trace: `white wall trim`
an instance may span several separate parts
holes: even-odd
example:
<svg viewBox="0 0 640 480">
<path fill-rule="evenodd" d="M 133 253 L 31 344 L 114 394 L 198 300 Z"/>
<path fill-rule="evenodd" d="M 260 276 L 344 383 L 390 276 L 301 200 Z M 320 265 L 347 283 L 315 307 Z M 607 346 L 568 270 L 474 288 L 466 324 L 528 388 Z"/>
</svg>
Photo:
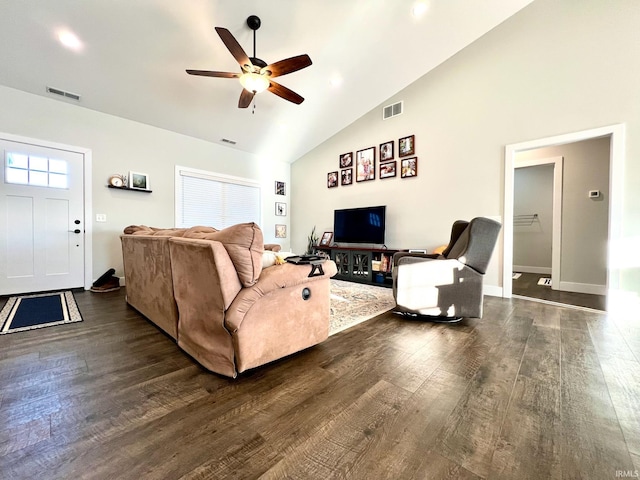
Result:
<svg viewBox="0 0 640 480">
<path fill-rule="evenodd" d="M 513 266 L 513 210 L 515 153 L 522 151 L 566 144 L 594 138 L 611 136 L 610 172 L 609 237 L 607 256 L 607 287 L 610 291 L 619 289 L 620 279 L 620 270 L 618 266 L 610 264 L 614 249 L 621 243 L 621 237 L 623 202 L 623 173 L 625 150 L 625 124 L 618 124 L 551 137 L 549 137 L 505 146 L 505 167 L 503 233 L 503 296 L 509 299 L 512 295 L 512 286 L 511 281 Z"/>
<path fill-rule="evenodd" d="M 93 215 L 92 210 L 92 150 L 87 148 L 75 146 L 17 135 L 5 133 L 0 133 L 0 139 L 10 141 L 29 144 L 77 153 L 83 155 L 84 187 L 83 199 L 84 215 L 84 229 L 85 233 L 84 244 L 84 289 L 89 290 L 93 282 L 93 261 L 92 246 L 93 224 L 92 219 Z"/>
<path fill-rule="evenodd" d="M 600 295 L 606 295 L 607 289 L 605 285 L 588 284 L 573 282 L 569 282 L 561 281 L 559 285 L 559 290 L 569 292 L 582 293 Z"/>
<path fill-rule="evenodd" d="M 490 285 L 484 285 L 483 287 L 483 291 L 484 295 L 498 297 L 503 297 L 503 288 L 498 286 Z"/>
<path fill-rule="evenodd" d="M 553 175 L 552 221 L 552 265 L 549 273 L 552 279 L 552 289 L 557 290 L 557 285 L 560 281 L 561 254 L 562 208 L 563 176 L 563 156 L 552 157 L 539 159 L 521 160 L 514 159 L 514 169 L 528 167 L 551 164 L 554 166 Z M 529 273 L 541 273 L 533 271 Z"/>
<path fill-rule="evenodd" d="M 552 275 L 552 268 L 548 267 L 529 266 L 515 265 L 514 264 L 513 269 L 514 272 L 531 273 L 537 274 Z"/>
</svg>

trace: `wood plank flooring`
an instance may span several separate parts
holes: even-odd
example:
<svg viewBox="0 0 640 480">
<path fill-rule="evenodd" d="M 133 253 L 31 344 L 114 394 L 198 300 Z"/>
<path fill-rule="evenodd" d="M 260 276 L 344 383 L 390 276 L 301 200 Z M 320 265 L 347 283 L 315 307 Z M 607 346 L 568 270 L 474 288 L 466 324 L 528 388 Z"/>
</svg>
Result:
<svg viewBox="0 0 640 480">
<path fill-rule="evenodd" d="M 538 285 L 537 283 L 541 277 L 550 277 L 550 275 L 545 275 L 530 273 L 521 273 L 521 277 L 512 280 L 512 291 L 514 295 L 518 295 L 530 298 L 545 300 L 568 305 L 579 306 L 604 311 L 606 310 L 606 295 L 601 295 L 590 294 L 553 290 L 550 286 Z"/>
<path fill-rule="evenodd" d="M 175 343 L 125 303 L 125 289 L 105 294 L 74 293 L 85 321 L 74 324 L 0 336 L 0 478 L 15 479 L 427 479 L 613 479 L 640 469 L 640 318 L 631 312 L 623 317 L 552 306 L 519 299 L 508 300 L 485 296 L 484 319 L 467 319 L 456 325 L 426 323 L 387 313 L 335 335 L 318 346 L 231 379 L 207 372 L 177 347 Z"/>
</svg>

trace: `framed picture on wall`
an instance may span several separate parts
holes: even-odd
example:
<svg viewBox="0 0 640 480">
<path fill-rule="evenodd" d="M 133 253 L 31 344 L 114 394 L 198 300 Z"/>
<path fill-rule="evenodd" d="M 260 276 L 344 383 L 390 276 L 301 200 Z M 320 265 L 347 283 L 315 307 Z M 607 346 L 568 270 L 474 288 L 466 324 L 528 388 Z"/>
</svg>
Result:
<svg viewBox="0 0 640 480">
<path fill-rule="evenodd" d="M 276 224 L 275 227 L 275 237 L 278 238 L 286 238 L 286 225 L 280 224 Z"/>
<path fill-rule="evenodd" d="M 380 150 L 379 154 L 380 162 L 383 162 L 391 160 L 394 158 L 394 141 L 391 141 L 380 144 Z"/>
<path fill-rule="evenodd" d="M 286 193 L 285 182 L 277 181 L 275 183 L 275 194 L 278 195 L 286 195 Z"/>
<path fill-rule="evenodd" d="M 280 202 L 276 202 L 275 205 L 275 215 L 280 216 L 286 216 L 286 203 Z"/>
<path fill-rule="evenodd" d="M 395 161 L 388 162 L 379 164 L 379 178 L 381 179 L 395 177 L 396 175 L 396 166 L 397 162 Z"/>
<path fill-rule="evenodd" d="M 132 189 L 146 190 L 150 190 L 149 183 L 149 177 L 147 174 L 138 172 L 130 171 L 128 181 L 128 187 Z"/>
<path fill-rule="evenodd" d="M 375 147 L 369 147 L 369 148 L 357 151 L 356 154 L 356 181 L 361 182 L 375 179 Z"/>
<path fill-rule="evenodd" d="M 327 175 L 327 187 L 330 188 L 337 187 L 338 185 L 338 171 L 333 171 L 335 172 L 329 172 Z"/>
<path fill-rule="evenodd" d="M 352 173 L 353 175 L 353 169 L 351 168 L 347 168 L 349 169 L 345 169 L 341 170 L 341 185 L 351 185 L 353 182 Z"/>
<path fill-rule="evenodd" d="M 404 137 L 399 139 L 399 156 L 402 157 L 416 154 L 415 153 L 415 135 Z"/>
<path fill-rule="evenodd" d="M 340 155 L 339 160 L 339 167 L 342 168 L 352 167 L 353 165 L 353 161 L 352 152 L 349 152 L 344 154 Z"/>
<path fill-rule="evenodd" d="M 411 158 L 401 160 L 401 178 L 413 177 L 417 176 L 417 168 L 418 170 L 417 164 L 418 160 L 416 156 Z"/>
</svg>

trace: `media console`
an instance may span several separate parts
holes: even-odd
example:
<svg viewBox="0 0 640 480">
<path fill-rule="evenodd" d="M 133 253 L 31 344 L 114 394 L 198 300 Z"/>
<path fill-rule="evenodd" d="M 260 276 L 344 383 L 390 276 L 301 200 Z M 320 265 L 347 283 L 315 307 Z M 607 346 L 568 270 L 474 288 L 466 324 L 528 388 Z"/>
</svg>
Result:
<svg viewBox="0 0 640 480">
<path fill-rule="evenodd" d="M 327 253 L 336 264 L 338 274 L 333 278 L 361 283 L 366 283 L 381 286 L 392 287 L 393 283 L 392 276 L 392 261 L 394 253 L 408 250 L 401 250 L 377 248 L 326 246 L 317 245 L 316 250 Z"/>
</svg>

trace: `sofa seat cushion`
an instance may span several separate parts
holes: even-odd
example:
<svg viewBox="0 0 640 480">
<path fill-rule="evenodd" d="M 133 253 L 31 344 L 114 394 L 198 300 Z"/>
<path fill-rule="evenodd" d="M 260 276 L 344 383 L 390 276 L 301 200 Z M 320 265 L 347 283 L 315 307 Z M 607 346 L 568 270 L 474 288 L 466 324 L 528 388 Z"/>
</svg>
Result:
<svg viewBox="0 0 640 480">
<path fill-rule="evenodd" d="M 258 280 L 262 271 L 262 257 L 264 249 L 264 240 L 262 232 L 258 225 L 252 222 L 248 223 L 239 224 L 214 232 L 205 232 L 197 231 L 185 232 L 183 238 L 193 238 L 211 240 L 222 243 L 227 251 L 236 270 L 239 278 L 244 287 L 249 287 L 254 285 Z"/>
</svg>

